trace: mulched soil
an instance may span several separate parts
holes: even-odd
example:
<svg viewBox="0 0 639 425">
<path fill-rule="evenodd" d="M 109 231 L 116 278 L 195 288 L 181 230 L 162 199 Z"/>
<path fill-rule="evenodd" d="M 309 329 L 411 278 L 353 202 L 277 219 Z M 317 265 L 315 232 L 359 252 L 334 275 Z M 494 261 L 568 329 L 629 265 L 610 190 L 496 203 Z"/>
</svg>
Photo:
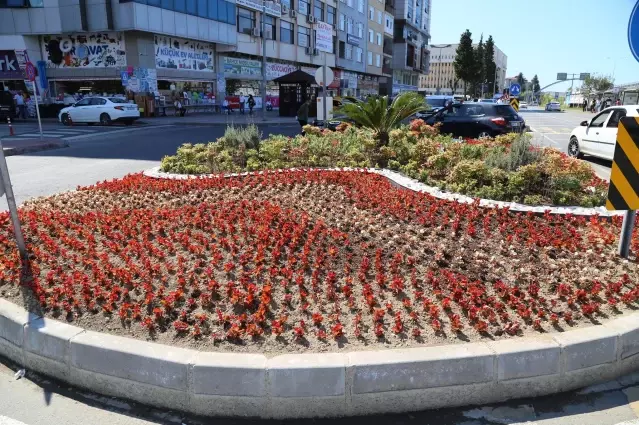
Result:
<svg viewBox="0 0 639 425">
<path fill-rule="evenodd" d="M 446 201 L 395 187 L 379 175 L 358 172 L 305 171 L 232 178 L 213 178 L 184 181 L 151 179 L 138 174 L 66 193 L 30 201 L 20 210 L 31 261 L 22 267 L 12 239 L 8 214 L 0 213 L 0 296 L 51 317 L 96 331 L 212 351 L 264 352 L 268 354 L 409 347 L 530 336 L 596 324 L 638 308 L 637 267 L 634 256 L 627 260 L 615 256 L 621 219 L 523 214 Z M 639 247 L 636 233 L 632 248 Z"/>
</svg>

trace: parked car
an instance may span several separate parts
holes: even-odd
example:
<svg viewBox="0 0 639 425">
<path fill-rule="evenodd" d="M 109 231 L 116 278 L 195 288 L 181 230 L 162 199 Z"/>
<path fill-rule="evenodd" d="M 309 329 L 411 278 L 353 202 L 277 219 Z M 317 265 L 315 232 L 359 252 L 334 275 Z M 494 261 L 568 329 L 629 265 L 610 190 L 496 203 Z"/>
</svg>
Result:
<svg viewBox="0 0 639 425">
<path fill-rule="evenodd" d="M 126 99 L 114 97 L 89 97 L 81 100 L 69 107 L 64 108 L 59 112 L 58 117 L 59 121 L 65 125 L 69 125 L 72 123 L 89 123 L 87 124 L 99 123 L 103 125 L 109 125 L 113 122 L 123 122 L 127 125 L 130 125 L 141 116 L 137 104 L 128 103 Z"/>
<path fill-rule="evenodd" d="M 548 102 L 545 107 L 545 111 L 561 111 L 560 103 L 558 102 Z"/>
<path fill-rule="evenodd" d="M 525 122 L 510 105 L 506 104 L 476 103 L 464 103 L 462 104 L 454 104 L 450 107 L 440 111 L 426 120 L 427 124 L 433 125 L 437 123 L 441 123 L 441 133 L 446 134 L 451 134 L 456 137 L 466 137 L 473 138 L 492 137 L 503 134 L 514 132 L 520 133 L 524 131 L 526 127 Z"/>
<path fill-rule="evenodd" d="M 604 110 L 589 120 L 582 121 L 571 133 L 568 146 L 568 155 L 575 157 L 580 157 L 584 154 L 590 155 L 609 160 L 613 159 L 617 135 L 619 120 L 623 117 L 628 116 L 639 117 L 639 105 L 624 105 L 611 107 Z"/>
<path fill-rule="evenodd" d="M 8 91 L 0 91 L 0 119 L 2 120 L 0 124 L 6 124 L 7 119 L 8 117 L 12 119 L 16 117 L 16 108 L 14 100 L 12 94 Z"/>
<path fill-rule="evenodd" d="M 519 107 L 519 109 L 528 109 L 528 104 L 525 102 L 520 102 Z"/>
</svg>

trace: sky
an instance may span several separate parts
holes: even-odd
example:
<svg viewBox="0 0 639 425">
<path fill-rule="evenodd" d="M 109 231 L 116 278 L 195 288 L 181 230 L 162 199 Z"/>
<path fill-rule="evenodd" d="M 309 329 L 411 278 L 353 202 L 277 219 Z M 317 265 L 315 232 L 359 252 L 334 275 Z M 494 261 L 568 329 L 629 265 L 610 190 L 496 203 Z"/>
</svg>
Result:
<svg viewBox="0 0 639 425">
<path fill-rule="evenodd" d="M 529 81 L 537 73 L 542 88 L 556 81 L 557 72 L 576 73 L 584 72 L 613 76 L 616 84 L 639 82 L 639 64 L 630 51 L 627 34 L 630 15 L 637 0 L 432 0 L 431 44 L 459 43 L 460 34 L 467 29 L 471 31 L 474 43 L 478 42 L 482 32 L 485 40 L 491 34 L 495 43 L 508 57 L 507 77 L 516 75 L 521 71 Z M 563 91 L 571 86 L 569 81 L 551 86 L 547 91 Z M 580 86 L 579 82 L 575 80 L 575 87 Z"/>
</svg>

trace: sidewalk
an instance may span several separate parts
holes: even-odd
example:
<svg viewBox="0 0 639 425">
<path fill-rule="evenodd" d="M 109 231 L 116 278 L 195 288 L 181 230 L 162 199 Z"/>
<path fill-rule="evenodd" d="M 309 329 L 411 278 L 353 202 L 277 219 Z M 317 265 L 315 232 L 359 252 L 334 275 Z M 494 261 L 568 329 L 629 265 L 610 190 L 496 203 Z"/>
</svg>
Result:
<svg viewBox="0 0 639 425">
<path fill-rule="evenodd" d="M 3 139 L 2 142 L 3 152 L 5 156 L 10 156 L 28 153 L 61 148 L 70 146 L 67 142 L 58 138 L 34 138 L 32 139 Z"/>
</svg>

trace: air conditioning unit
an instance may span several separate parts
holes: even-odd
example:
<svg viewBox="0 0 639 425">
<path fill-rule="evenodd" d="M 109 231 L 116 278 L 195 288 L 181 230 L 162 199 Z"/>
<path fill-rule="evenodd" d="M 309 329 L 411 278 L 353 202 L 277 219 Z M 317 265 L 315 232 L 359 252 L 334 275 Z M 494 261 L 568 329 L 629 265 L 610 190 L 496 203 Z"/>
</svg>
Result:
<svg viewBox="0 0 639 425">
<path fill-rule="evenodd" d="M 312 24 L 317 22 L 317 19 L 312 15 L 307 15 L 307 22 Z"/>
<path fill-rule="evenodd" d="M 312 56 L 313 52 L 313 48 L 309 47 L 306 47 L 305 49 L 305 53 L 310 56 Z"/>
<path fill-rule="evenodd" d="M 251 36 L 252 35 L 254 37 L 260 37 L 261 33 L 259 28 L 255 27 L 257 28 L 253 28 Z"/>
<path fill-rule="evenodd" d="M 297 12 L 293 9 L 291 9 L 290 12 L 290 17 L 292 18 L 296 18 L 297 14 Z"/>
<path fill-rule="evenodd" d="M 282 5 L 281 8 L 283 14 L 289 13 L 288 12 L 288 7 L 286 5 Z"/>
<path fill-rule="evenodd" d="M 412 13 L 410 12 L 407 13 L 407 18 L 411 19 L 412 17 Z"/>
<path fill-rule="evenodd" d="M 266 28 L 264 34 L 265 39 L 273 39 L 272 29 L 270 28 Z"/>
<path fill-rule="evenodd" d="M 313 56 L 318 56 L 319 54 L 319 50 L 316 48 L 314 48 L 313 51 Z"/>
</svg>

